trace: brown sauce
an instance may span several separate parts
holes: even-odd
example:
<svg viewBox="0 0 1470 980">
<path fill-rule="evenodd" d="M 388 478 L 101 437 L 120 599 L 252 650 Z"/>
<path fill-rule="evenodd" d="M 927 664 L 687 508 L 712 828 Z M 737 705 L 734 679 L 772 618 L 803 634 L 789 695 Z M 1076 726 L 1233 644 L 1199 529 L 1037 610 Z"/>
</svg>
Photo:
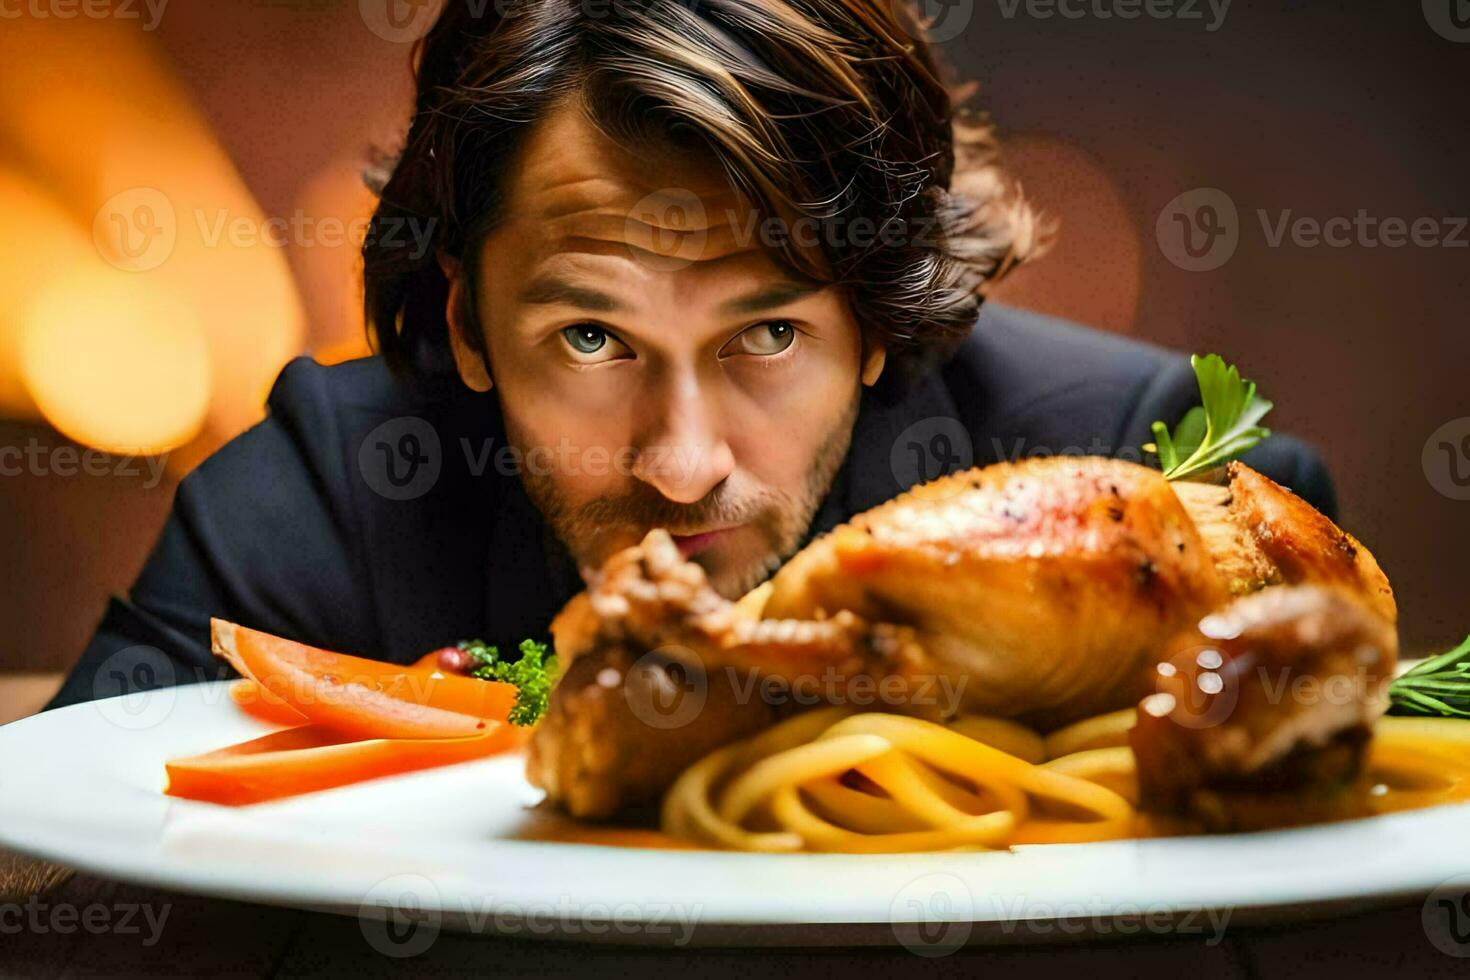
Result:
<svg viewBox="0 0 1470 980">
<path fill-rule="evenodd" d="M 632 824 L 598 824 L 578 820 L 546 808 L 528 810 L 524 822 L 510 835 L 512 839 L 610 847 L 670 850 L 703 850 L 699 845 L 673 837 L 651 827 Z"/>
</svg>

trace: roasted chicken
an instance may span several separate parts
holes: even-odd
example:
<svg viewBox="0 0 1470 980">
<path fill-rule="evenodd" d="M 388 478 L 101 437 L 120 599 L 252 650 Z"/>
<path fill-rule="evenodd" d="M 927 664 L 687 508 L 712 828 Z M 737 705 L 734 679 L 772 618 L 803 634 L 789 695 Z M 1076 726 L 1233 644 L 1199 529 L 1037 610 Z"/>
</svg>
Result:
<svg viewBox="0 0 1470 980">
<path fill-rule="evenodd" d="M 679 772 L 712 748 L 750 733 L 805 703 L 793 695 L 809 687 L 824 701 L 860 704 L 857 688 L 890 692 L 870 702 L 875 709 L 941 716 L 960 710 L 1022 719 L 1044 729 L 1131 704 L 1162 689 L 1157 669 L 1210 622 L 1270 623 L 1279 641 L 1267 658 L 1318 673 L 1339 669 L 1338 651 L 1370 667 L 1354 711 L 1316 717 L 1310 725 L 1247 695 L 1240 703 L 1261 718 L 1245 721 L 1237 766 L 1204 770 L 1245 782 L 1292 752 L 1323 748 L 1382 708 L 1380 687 L 1396 656 L 1394 600 L 1387 580 L 1368 550 L 1305 502 L 1242 463 L 1230 464 L 1221 484 L 1169 483 L 1157 470 L 1110 459 L 1059 457 L 974 469 L 919 486 L 811 543 L 754 594 L 734 603 L 721 598 L 661 530 L 609 560 L 552 625 L 559 655 L 571 664 L 533 741 L 528 774 L 551 798 L 577 816 L 602 817 L 655 799 Z M 1171 749 L 1137 753 L 1153 798 L 1175 805 L 1190 792 L 1171 794 L 1171 765 L 1194 752 L 1187 737 Z M 1301 599 L 1259 609 L 1254 592 L 1307 584 Z M 689 699 L 701 706 L 675 724 L 663 707 Z M 1305 626 L 1336 616 L 1355 640 Z M 1139 739 L 1173 737 L 1171 728 L 1141 725 Z M 1255 628 L 1242 627 L 1243 647 L 1224 652 L 1249 657 Z M 933 697 L 936 688 L 957 693 L 949 701 Z"/>
</svg>

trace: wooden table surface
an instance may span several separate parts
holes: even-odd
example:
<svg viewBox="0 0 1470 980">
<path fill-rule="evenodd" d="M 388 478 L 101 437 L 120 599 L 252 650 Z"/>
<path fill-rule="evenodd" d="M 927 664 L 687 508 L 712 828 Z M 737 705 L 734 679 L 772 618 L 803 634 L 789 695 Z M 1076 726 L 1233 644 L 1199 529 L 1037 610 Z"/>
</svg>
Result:
<svg viewBox="0 0 1470 980">
<path fill-rule="evenodd" d="M 1224 978 L 1347 976 L 1470 977 L 1470 905 L 1453 922 L 1465 940 L 1445 951 L 1436 946 L 1425 926 L 1423 901 L 1418 898 L 1376 911 L 1341 911 L 1326 918 L 1273 926 L 1228 925 L 1218 941 L 1207 935 L 1150 935 L 1099 941 L 968 947 L 940 957 L 922 957 L 901 949 L 850 947 L 764 949 L 620 947 L 441 932 L 419 956 L 398 960 L 378 952 L 358 918 L 268 907 L 133 886 L 50 866 L 0 850 L 0 976 L 276 976 L 412 974 L 497 976 L 608 975 L 646 978 L 688 970 L 700 977 L 765 978 L 790 972 L 845 978 L 857 972 L 932 978 L 1072 975 L 1082 980 L 1159 974 L 1189 980 Z M 25 699 L 15 695 L 20 686 L 0 676 L 0 709 L 24 701 L 44 702 L 31 678 Z M 1470 843 L 1458 845 L 1460 861 L 1470 855 Z"/>
</svg>

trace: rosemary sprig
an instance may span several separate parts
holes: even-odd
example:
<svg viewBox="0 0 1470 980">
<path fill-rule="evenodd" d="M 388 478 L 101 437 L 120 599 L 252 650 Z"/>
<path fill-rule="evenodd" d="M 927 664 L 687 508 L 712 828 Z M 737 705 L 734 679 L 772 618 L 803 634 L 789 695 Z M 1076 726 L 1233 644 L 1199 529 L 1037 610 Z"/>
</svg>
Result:
<svg viewBox="0 0 1470 980">
<path fill-rule="evenodd" d="M 1390 713 L 1401 714 L 1470 718 L 1470 635 L 1454 649 L 1424 661 L 1390 683 Z"/>
</svg>

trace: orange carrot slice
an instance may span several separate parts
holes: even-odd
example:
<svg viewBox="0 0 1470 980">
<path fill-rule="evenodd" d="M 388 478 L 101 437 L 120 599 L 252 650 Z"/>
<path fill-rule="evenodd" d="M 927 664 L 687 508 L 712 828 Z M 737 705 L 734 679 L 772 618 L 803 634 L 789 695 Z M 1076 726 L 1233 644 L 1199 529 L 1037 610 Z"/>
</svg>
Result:
<svg viewBox="0 0 1470 980">
<path fill-rule="evenodd" d="M 527 730 L 491 721 L 483 732 L 466 738 L 389 740 L 385 739 L 356 740 L 319 726 L 304 726 L 275 733 L 211 753 L 167 762 L 168 782 L 166 794 L 176 797 L 227 805 L 244 805 L 310 793 L 383 777 L 482 758 L 523 744 Z"/>
<path fill-rule="evenodd" d="M 265 722 L 293 727 L 306 724 L 306 718 L 288 703 L 250 679 L 243 678 L 232 683 L 228 691 L 232 701 L 245 712 Z"/>
<path fill-rule="evenodd" d="M 473 736 L 485 730 L 488 723 L 504 721 L 515 700 L 515 686 L 402 668 L 324 651 L 216 619 L 211 621 L 213 650 L 272 695 L 290 705 L 312 723 L 358 739 L 451 738 Z"/>
</svg>

